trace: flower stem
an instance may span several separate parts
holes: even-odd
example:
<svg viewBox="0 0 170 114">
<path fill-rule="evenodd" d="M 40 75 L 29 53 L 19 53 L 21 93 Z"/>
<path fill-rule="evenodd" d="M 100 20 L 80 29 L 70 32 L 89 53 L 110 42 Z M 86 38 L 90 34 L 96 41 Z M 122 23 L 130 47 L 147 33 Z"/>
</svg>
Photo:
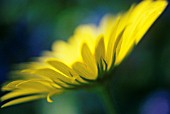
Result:
<svg viewBox="0 0 170 114">
<path fill-rule="evenodd" d="M 110 88 L 106 86 L 102 86 L 101 88 L 100 86 L 100 94 L 102 101 L 103 99 L 104 104 L 107 114 L 116 114 L 113 103 L 113 96 L 110 90 L 109 91 Z"/>
</svg>

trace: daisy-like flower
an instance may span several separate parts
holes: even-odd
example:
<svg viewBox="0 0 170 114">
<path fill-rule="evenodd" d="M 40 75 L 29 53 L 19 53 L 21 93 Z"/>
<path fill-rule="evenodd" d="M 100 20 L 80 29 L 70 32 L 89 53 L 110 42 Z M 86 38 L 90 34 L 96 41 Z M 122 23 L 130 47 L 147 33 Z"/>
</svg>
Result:
<svg viewBox="0 0 170 114">
<path fill-rule="evenodd" d="M 15 74 L 15 80 L 10 81 L 2 87 L 2 91 L 9 91 L 8 93 L 1 97 L 1 101 L 5 103 L 1 106 L 4 107 L 24 102 L 42 98 L 47 98 L 48 103 L 53 101 L 50 98 L 52 95 L 59 94 L 68 90 L 80 88 L 88 86 L 92 86 L 104 80 L 108 77 L 113 75 L 110 74 L 114 67 L 120 64 L 125 57 L 129 54 L 134 46 L 138 43 L 149 28 L 153 23 L 159 16 L 163 11 L 167 5 L 167 0 L 143 0 L 138 5 L 134 4 L 127 12 L 116 15 L 107 15 L 103 17 L 99 25 L 100 26 L 92 25 L 94 24 L 81 25 L 77 27 L 74 33 L 67 42 L 63 41 L 55 41 L 52 47 L 52 51 L 44 52 L 43 56 L 38 58 L 37 61 L 31 62 L 27 64 L 22 65 L 21 69 L 14 72 L 13 75 Z"/>
</svg>

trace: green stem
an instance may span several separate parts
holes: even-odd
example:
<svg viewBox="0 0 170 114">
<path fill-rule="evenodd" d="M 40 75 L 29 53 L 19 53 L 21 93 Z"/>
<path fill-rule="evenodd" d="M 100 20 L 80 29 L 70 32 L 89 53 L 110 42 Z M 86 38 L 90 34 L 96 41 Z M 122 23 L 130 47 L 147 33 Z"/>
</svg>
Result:
<svg viewBox="0 0 170 114">
<path fill-rule="evenodd" d="M 99 92 L 100 90 L 100 95 L 104 103 L 105 109 L 106 107 L 107 114 L 116 114 L 113 103 L 113 97 L 111 93 L 111 92 L 108 87 L 104 86 L 100 87 L 100 88 Z"/>
</svg>

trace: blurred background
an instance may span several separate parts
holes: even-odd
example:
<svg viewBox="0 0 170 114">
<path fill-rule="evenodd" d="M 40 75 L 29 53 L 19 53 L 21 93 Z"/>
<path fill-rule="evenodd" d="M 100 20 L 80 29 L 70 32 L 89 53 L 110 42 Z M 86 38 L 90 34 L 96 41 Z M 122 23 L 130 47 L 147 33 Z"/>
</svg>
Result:
<svg viewBox="0 0 170 114">
<path fill-rule="evenodd" d="M 30 61 L 32 57 L 37 57 L 41 55 L 42 51 L 51 49 L 52 43 L 56 40 L 67 40 L 68 37 L 72 35 L 75 28 L 80 24 L 93 23 L 99 24 L 98 23 L 103 15 L 107 13 L 115 14 L 119 12 L 128 10 L 132 3 L 136 3 L 141 0 L 130 0 L 126 1 L 114 0 L 49 0 L 0 0 L 0 74 L 0 84 L 4 83 L 8 78 L 8 74 L 14 65 L 24 62 Z M 170 114 L 170 36 L 170 9 L 169 6 L 147 33 L 140 43 L 135 48 L 133 51 L 122 63 L 115 71 L 113 75 L 114 76 L 110 90 L 114 97 L 113 101 L 116 109 L 117 114 Z M 105 106 L 99 96 L 91 92 L 82 90 L 76 91 L 68 92 L 53 98 L 54 102 L 52 103 L 47 103 L 45 99 L 21 104 L 6 108 L 0 109 L 0 114 L 44 114 L 106 114 Z M 4 93 L 0 92 L 1 96 Z"/>
</svg>

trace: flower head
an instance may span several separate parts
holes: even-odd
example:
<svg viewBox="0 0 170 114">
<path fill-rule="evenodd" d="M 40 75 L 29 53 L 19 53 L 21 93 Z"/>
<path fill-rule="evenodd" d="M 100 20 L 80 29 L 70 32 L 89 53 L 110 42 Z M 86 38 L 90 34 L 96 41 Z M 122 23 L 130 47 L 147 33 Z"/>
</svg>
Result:
<svg viewBox="0 0 170 114">
<path fill-rule="evenodd" d="M 50 96 L 61 93 L 68 90 L 77 88 L 95 83 L 107 76 L 112 69 L 116 66 L 120 64 L 122 61 L 132 49 L 141 39 L 146 32 L 152 24 L 159 16 L 163 11 L 167 5 L 167 0 L 145 0 L 140 3 L 131 7 L 126 13 L 121 13 L 117 15 L 108 15 L 104 16 L 98 26 L 92 24 L 82 25 L 76 28 L 74 33 L 67 42 L 61 41 L 56 41 L 52 47 L 52 51 L 44 52 L 43 56 L 39 57 L 37 61 L 22 65 L 21 69 L 14 72 L 13 75 L 16 74 L 18 78 L 5 85 L 2 88 L 3 91 L 9 91 L 8 93 L 1 97 L 1 101 L 9 100 L 1 107 L 4 107 L 24 102 L 41 98 L 47 98 L 48 102 L 52 102 Z"/>
</svg>

